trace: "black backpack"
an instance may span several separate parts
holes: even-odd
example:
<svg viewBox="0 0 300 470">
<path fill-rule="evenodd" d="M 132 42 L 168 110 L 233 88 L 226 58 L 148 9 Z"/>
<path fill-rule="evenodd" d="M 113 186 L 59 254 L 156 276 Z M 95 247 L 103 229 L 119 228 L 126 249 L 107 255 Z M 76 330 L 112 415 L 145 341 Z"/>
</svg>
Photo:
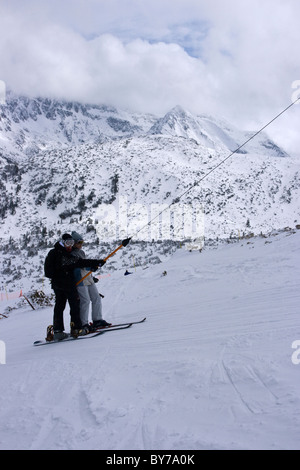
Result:
<svg viewBox="0 0 300 470">
<path fill-rule="evenodd" d="M 45 260 L 44 267 L 44 271 L 45 277 L 52 279 L 55 275 L 56 270 L 55 267 L 55 249 L 52 249 L 48 254 Z"/>
</svg>

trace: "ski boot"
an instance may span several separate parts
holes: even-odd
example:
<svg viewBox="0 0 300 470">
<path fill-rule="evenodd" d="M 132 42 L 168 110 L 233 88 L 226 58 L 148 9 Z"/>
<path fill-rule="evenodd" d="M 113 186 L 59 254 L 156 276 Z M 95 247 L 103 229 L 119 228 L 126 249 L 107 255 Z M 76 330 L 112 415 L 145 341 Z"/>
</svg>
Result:
<svg viewBox="0 0 300 470">
<path fill-rule="evenodd" d="M 62 340 L 67 338 L 68 336 L 68 334 L 63 331 L 59 330 L 55 330 L 54 332 L 53 339 L 56 340 Z"/>
<path fill-rule="evenodd" d="M 95 329 L 104 328 L 111 326 L 112 324 L 102 319 L 101 320 L 97 320 L 92 323 L 92 327 Z"/>
<path fill-rule="evenodd" d="M 77 338 L 79 336 L 83 336 L 89 333 L 89 330 L 85 328 L 79 327 L 81 328 L 76 328 L 74 323 L 72 322 L 71 321 L 70 328 L 70 334 L 73 338 Z"/>
</svg>

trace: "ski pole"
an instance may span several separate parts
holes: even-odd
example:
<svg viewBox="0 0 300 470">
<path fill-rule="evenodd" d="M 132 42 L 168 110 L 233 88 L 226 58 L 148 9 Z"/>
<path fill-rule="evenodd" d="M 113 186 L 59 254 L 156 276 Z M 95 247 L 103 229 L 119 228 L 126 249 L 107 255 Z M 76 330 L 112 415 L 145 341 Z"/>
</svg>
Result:
<svg viewBox="0 0 300 470">
<path fill-rule="evenodd" d="M 123 240 L 120 246 L 119 246 L 105 258 L 104 259 L 103 261 L 105 262 L 111 257 L 119 250 L 123 247 L 128 246 L 126 245 L 130 242 L 131 238 L 128 238 Z M 76 283 L 76 287 L 77 286 L 87 278 L 93 271 L 90 271 Z"/>
</svg>

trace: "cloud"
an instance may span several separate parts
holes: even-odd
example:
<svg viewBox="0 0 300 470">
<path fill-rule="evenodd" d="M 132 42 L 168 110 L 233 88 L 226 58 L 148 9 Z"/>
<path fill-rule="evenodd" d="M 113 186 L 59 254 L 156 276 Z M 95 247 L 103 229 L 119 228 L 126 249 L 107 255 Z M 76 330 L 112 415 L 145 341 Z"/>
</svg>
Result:
<svg viewBox="0 0 300 470">
<path fill-rule="evenodd" d="M 116 35 L 104 34 L 89 40 L 73 30 L 56 23 L 41 23 L 29 26 L 31 17 L 24 23 L 22 17 L 14 15 L 5 34 L 5 42 L 1 43 L 2 69 L 1 73 L 8 86 L 18 92 L 34 96 L 38 95 L 87 101 L 93 103 L 105 102 L 113 105 L 127 107 L 134 110 L 161 113 L 165 112 L 177 104 L 186 104 L 193 101 L 193 95 L 198 96 L 207 85 L 208 80 L 203 62 L 192 57 L 180 46 L 174 43 L 156 42 L 152 44 L 149 40 L 135 39 L 123 43 Z"/>
<path fill-rule="evenodd" d="M 296 0 L 250 0 L 213 0 L 209 2 L 202 0 L 107 0 L 26 0 L 2 0 L 0 8 L 0 79 L 5 81 L 8 87 L 20 93 L 97 103 L 105 103 L 138 111 L 162 114 L 178 103 L 196 114 L 205 113 L 223 116 L 243 127 L 257 129 L 290 103 L 293 92 L 292 83 L 300 78 L 299 57 L 300 31 L 298 25 L 300 2 Z M 294 150 L 298 150 L 300 141 L 298 135 L 300 106 L 282 119 L 274 128 L 275 137 Z"/>
</svg>

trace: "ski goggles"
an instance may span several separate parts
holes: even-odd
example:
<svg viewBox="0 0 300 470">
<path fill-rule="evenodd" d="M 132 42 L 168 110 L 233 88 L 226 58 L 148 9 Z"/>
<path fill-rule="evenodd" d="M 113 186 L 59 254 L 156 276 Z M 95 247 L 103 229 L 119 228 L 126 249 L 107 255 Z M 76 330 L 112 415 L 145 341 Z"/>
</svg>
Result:
<svg viewBox="0 0 300 470">
<path fill-rule="evenodd" d="M 74 240 L 72 239 L 66 239 L 68 240 L 63 240 L 63 244 L 68 247 L 72 247 L 74 244 Z"/>
</svg>

